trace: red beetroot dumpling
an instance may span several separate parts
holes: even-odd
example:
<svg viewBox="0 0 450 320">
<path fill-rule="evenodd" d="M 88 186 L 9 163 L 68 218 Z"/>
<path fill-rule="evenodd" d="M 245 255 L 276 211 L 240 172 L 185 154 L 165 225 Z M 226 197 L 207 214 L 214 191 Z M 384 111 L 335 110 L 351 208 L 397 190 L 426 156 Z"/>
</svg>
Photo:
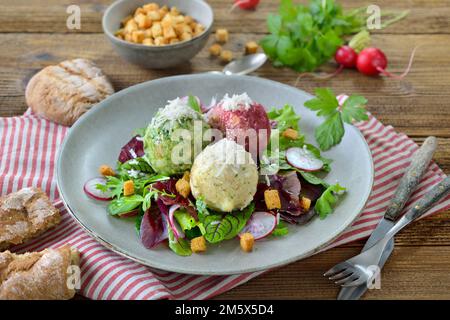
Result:
<svg viewBox="0 0 450 320">
<path fill-rule="evenodd" d="M 228 96 L 228 94 L 215 106 L 208 112 L 208 121 L 211 127 L 218 129 L 224 133 L 228 139 L 232 139 L 244 146 L 246 150 L 253 154 L 259 153 L 265 150 L 269 141 L 271 129 L 268 117 L 264 107 L 260 104 L 251 100 L 247 93 L 239 95 Z"/>
</svg>

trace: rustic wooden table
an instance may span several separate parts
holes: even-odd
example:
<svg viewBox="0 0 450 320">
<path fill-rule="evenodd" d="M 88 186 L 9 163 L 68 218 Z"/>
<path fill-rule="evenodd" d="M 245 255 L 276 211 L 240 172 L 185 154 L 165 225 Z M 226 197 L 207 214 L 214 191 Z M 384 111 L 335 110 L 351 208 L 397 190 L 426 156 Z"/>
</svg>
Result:
<svg viewBox="0 0 450 320">
<path fill-rule="evenodd" d="M 337 92 L 362 94 L 369 99 L 368 109 L 385 124 L 393 125 L 397 130 L 407 134 L 420 144 L 428 134 L 439 137 L 439 149 L 435 158 L 437 162 L 446 173 L 450 173 L 450 33 L 450 0 L 381 0 L 373 1 L 339 0 L 347 9 L 375 3 L 383 9 L 411 9 L 409 16 L 401 22 L 374 34 L 373 43 L 385 51 L 390 61 L 389 70 L 399 72 L 405 67 L 410 53 L 414 46 L 421 44 L 411 72 L 404 81 L 365 77 L 353 71 L 347 71 L 326 82 L 305 78 L 299 82 L 298 87 L 311 93 L 318 86 L 330 86 Z M 209 58 L 206 48 L 189 63 L 170 70 L 160 71 L 146 71 L 122 61 L 112 49 L 101 30 L 101 15 L 112 0 L 0 0 L 0 116 L 13 116 L 23 113 L 27 108 L 24 98 L 24 89 L 30 77 L 43 67 L 67 59 L 80 57 L 92 59 L 108 74 L 117 90 L 145 81 L 171 75 L 203 72 L 222 68 L 217 61 Z M 396 247 L 391 258 L 383 270 L 381 290 L 373 290 L 366 294 L 365 299 L 450 299 L 450 212 L 445 212 L 415 223 L 396 237 Z M 287 298 L 302 299 L 335 299 L 338 289 L 322 277 L 323 271 L 338 262 L 355 254 L 361 249 L 363 242 L 356 242 L 317 255 L 270 272 L 255 279 L 218 297 L 224 299 L 262 298 L 269 299 Z M 239 54 L 243 51 L 243 44 L 248 40 L 257 40 L 266 32 L 265 19 L 268 13 L 276 10 L 278 1 L 262 0 L 258 10 L 254 12 L 236 10 L 232 14 L 228 12 L 232 0 L 208 0 L 215 12 L 215 27 L 226 27 L 231 33 L 230 42 L 227 47 Z M 267 63 L 255 75 L 293 85 L 297 75 L 290 70 L 276 69 Z M 66 28 L 66 8 L 71 4 L 78 4 L 81 8 L 81 30 L 71 31 Z"/>
</svg>

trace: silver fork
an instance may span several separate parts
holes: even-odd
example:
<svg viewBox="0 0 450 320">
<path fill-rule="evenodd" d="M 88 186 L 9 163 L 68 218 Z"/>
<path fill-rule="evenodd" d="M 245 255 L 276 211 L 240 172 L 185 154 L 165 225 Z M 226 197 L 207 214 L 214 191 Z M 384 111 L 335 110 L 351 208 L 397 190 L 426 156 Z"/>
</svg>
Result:
<svg viewBox="0 0 450 320">
<path fill-rule="evenodd" d="M 384 249 L 391 238 L 411 222 L 420 217 L 430 209 L 435 204 L 445 196 L 450 193 L 450 175 L 442 181 L 428 192 L 419 200 L 414 205 L 402 218 L 397 221 L 384 237 L 367 250 L 354 257 L 336 265 L 326 272 L 324 276 L 335 282 L 335 283 L 344 287 L 358 286 L 364 283 L 370 283 L 374 274 L 373 266 L 377 265 L 380 259 Z"/>
</svg>

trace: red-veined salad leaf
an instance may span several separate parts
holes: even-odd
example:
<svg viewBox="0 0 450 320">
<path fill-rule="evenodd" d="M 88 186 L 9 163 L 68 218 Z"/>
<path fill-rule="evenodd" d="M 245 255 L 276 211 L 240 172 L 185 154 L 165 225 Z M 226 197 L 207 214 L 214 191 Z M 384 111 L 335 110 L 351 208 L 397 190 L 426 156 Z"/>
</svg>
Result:
<svg viewBox="0 0 450 320">
<path fill-rule="evenodd" d="M 157 207 L 152 207 L 145 212 L 140 223 L 140 238 L 143 245 L 147 248 L 151 248 L 168 238 L 168 231 L 167 227 L 168 225 L 166 215 L 160 212 Z"/>
<path fill-rule="evenodd" d="M 255 206 L 254 203 L 252 203 L 241 211 L 238 211 L 227 214 L 211 214 L 204 216 L 203 224 L 205 229 L 205 233 L 204 235 L 206 240 L 211 243 L 216 243 L 236 237 L 246 224 L 248 220 L 254 211 Z"/>
<path fill-rule="evenodd" d="M 142 138 L 142 137 L 136 135 L 126 144 L 122 147 L 119 155 L 118 160 L 119 162 L 124 163 L 129 160 L 132 159 L 144 156 L 144 144 Z"/>
</svg>

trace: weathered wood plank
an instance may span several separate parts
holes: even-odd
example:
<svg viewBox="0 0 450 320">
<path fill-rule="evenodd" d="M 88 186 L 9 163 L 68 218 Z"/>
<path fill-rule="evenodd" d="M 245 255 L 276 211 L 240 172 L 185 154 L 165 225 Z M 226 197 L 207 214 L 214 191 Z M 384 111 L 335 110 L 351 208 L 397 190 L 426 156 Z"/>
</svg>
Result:
<svg viewBox="0 0 450 320">
<path fill-rule="evenodd" d="M 442 247 L 412 246 L 414 247 L 396 247 L 391 257 L 386 264 L 383 270 L 381 280 L 381 289 L 377 290 L 373 289 L 366 293 L 363 299 L 450 299 L 450 275 L 448 271 L 448 258 L 450 254 L 450 247 Z M 338 293 L 338 287 L 322 276 L 323 272 L 335 264 L 358 253 L 360 248 L 345 247 L 333 249 L 328 251 L 270 272 L 250 281 L 246 284 L 221 295 L 216 299 L 335 299 Z"/>
<path fill-rule="evenodd" d="M 421 43 L 411 72 L 403 81 L 365 77 L 353 70 L 346 71 L 331 80 L 325 81 L 307 77 L 301 78 L 298 83 L 298 87 L 311 93 L 318 86 L 330 86 L 338 93 L 358 93 L 366 96 L 369 100 L 368 109 L 386 124 L 390 124 L 410 135 L 428 135 L 432 134 L 443 137 L 450 137 L 450 116 L 448 83 L 450 83 L 450 57 L 447 53 L 450 46 L 450 35 L 385 35 L 374 37 L 374 44 L 385 49 L 389 59 L 389 70 L 400 73 L 407 63 L 411 48 Z M 100 34 L 0 34 L 0 42 L 5 50 L 0 51 L 0 115 L 21 114 L 26 108 L 23 96 L 24 88 L 29 78 L 42 67 L 69 58 L 82 57 L 93 59 L 111 78 L 117 90 L 148 80 L 178 74 L 195 73 L 221 69 L 221 64 L 215 59 L 208 58 L 207 47 L 189 63 L 174 69 L 157 71 L 145 70 L 122 61 L 113 50 L 104 36 Z M 296 82 L 297 74 L 290 70 L 273 68 L 269 63 L 257 71 L 256 75 L 292 85 Z M 232 49 L 238 57 L 243 51 L 242 47 L 245 42 L 260 37 L 250 34 L 232 34 L 230 42 L 226 47 Z M 325 70 L 331 71 L 334 67 L 330 64 Z M 119 62 L 124 68 L 115 68 Z"/>
<path fill-rule="evenodd" d="M 0 32 L 34 32 L 69 33 L 73 32 L 82 33 L 101 33 L 101 18 L 104 11 L 112 0 L 95 0 L 91 1 L 79 0 L 51 0 L 47 1 L 41 0 L 15 0 L 13 6 L 8 0 L 0 0 Z M 375 3 L 383 10 L 402 10 L 409 9 L 410 13 L 407 19 L 379 32 L 384 33 L 405 34 L 418 33 L 427 34 L 450 33 L 450 9 L 447 1 L 443 0 L 432 1 L 420 0 L 405 1 L 399 0 L 380 0 Z M 262 1 L 256 11 L 235 10 L 230 14 L 229 9 L 233 1 L 209 0 L 214 10 L 215 16 L 215 25 L 228 28 L 231 32 L 241 32 L 262 33 L 266 32 L 265 20 L 268 14 L 277 10 L 278 1 Z M 66 22 L 68 16 L 66 12 L 67 6 L 77 4 L 81 9 L 81 30 L 73 31 L 67 29 Z M 341 1 L 345 8 L 351 9 L 374 4 L 373 1 L 349 0 Z"/>
</svg>

